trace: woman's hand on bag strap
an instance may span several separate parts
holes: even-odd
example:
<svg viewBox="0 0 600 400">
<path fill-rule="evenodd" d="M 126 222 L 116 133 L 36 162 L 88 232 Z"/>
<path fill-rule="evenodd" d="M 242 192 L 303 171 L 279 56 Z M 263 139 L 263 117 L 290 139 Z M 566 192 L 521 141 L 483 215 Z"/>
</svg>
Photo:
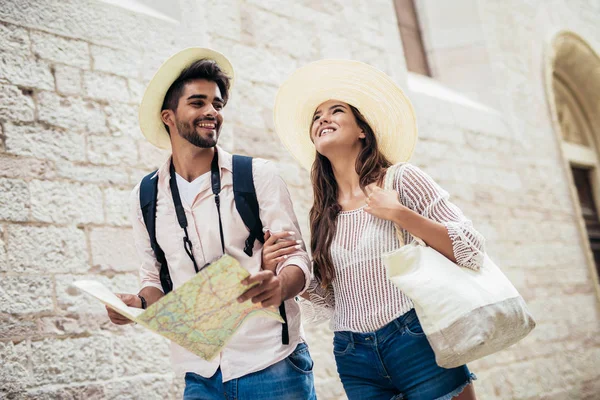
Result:
<svg viewBox="0 0 600 400">
<path fill-rule="evenodd" d="M 365 211 L 366 212 L 378 218 L 397 222 L 400 213 L 408 208 L 400 203 L 398 191 L 382 189 L 374 183 L 365 187 L 365 194 L 367 195 Z"/>
</svg>

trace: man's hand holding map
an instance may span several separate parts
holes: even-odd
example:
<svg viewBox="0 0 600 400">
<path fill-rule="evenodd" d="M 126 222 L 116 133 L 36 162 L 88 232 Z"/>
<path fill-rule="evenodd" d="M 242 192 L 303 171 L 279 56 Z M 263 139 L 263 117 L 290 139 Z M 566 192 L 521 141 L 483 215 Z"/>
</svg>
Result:
<svg viewBox="0 0 600 400">
<path fill-rule="evenodd" d="M 86 280 L 73 282 L 75 286 L 96 298 L 122 315 L 169 339 L 190 351 L 207 360 L 213 359 L 247 318 L 261 316 L 275 319 L 283 323 L 283 319 L 274 307 L 263 308 L 260 303 L 253 304 L 250 300 L 240 303 L 236 300 L 250 288 L 241 282 L 251 275 L 232 257 L 226 255 L 204 268 L 195 276 L 180 287 L 160 299 L 145 310 L 127 306 L 113 293 L 99 282 Z"/>
</svg>

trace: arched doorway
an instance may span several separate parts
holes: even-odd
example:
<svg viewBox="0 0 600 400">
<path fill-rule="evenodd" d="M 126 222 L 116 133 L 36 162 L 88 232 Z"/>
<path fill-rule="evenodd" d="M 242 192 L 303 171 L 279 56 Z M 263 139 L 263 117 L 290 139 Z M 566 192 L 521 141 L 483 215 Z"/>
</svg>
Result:
<svg viewBox="0 0 600 400">
<path fill-rule="evenodd" d="M 599 277 L 600 273 L 600 95 L 600 57 L 584 39 L 572 32 L 561 32 L 553 39 L 546 75 L 546 87 L 556 131 L 560 133 L 560 138 L 563 156 L 571 173 L 573 193 L 580 216 L 581 237 L 588 243 L 588 258 L 597 293 L 600 299 Z"/>
</svg>

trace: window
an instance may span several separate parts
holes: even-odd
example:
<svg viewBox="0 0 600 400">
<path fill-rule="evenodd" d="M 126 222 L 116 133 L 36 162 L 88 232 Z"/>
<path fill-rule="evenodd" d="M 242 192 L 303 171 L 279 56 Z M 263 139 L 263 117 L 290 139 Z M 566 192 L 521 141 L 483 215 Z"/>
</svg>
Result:
<svg viewBox="0 0 600 400">
<path fill-rule="evenodd" d="M 598 214 L 595 202 L 592 184 L 593 175 L 591 170 L 577 167 L 571 165 L 571 169 L 581 209 L 582 218 L 583 218 L 590 246 L 598 275 L 600 275 L 600 218 Z"/>
<path fill-rule="evenodd" d="M 407 67 L 409 71 L 423 75 L 431 76 L 426 54 L 424 47 L 420 28 L 415 7 L 414 0 L 394 0 L 399 28 L 401 36 Z"/>
</svg>

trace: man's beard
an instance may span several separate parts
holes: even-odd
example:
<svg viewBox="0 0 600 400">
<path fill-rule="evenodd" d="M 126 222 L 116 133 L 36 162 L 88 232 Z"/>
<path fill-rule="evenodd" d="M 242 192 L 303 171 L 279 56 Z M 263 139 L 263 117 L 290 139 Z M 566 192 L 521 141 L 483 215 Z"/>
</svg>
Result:
<svg viewBox="0 0 600 400">
<path fill-rule="evenodd" d="M 214 122 L 215 126 L 215 136 L 208 138 L 203 137 L 196 132 L 196 125 L 203 121 L 201 120 L 195 120 L 192 124 L 177 120 L 176 125 L 180 136 L 195 146 L 201 148 L 211 148 L 216 146 L 218 140 L 219 128 L 216 120 L 212 120 L 209 122 Z"/>
</svg>

